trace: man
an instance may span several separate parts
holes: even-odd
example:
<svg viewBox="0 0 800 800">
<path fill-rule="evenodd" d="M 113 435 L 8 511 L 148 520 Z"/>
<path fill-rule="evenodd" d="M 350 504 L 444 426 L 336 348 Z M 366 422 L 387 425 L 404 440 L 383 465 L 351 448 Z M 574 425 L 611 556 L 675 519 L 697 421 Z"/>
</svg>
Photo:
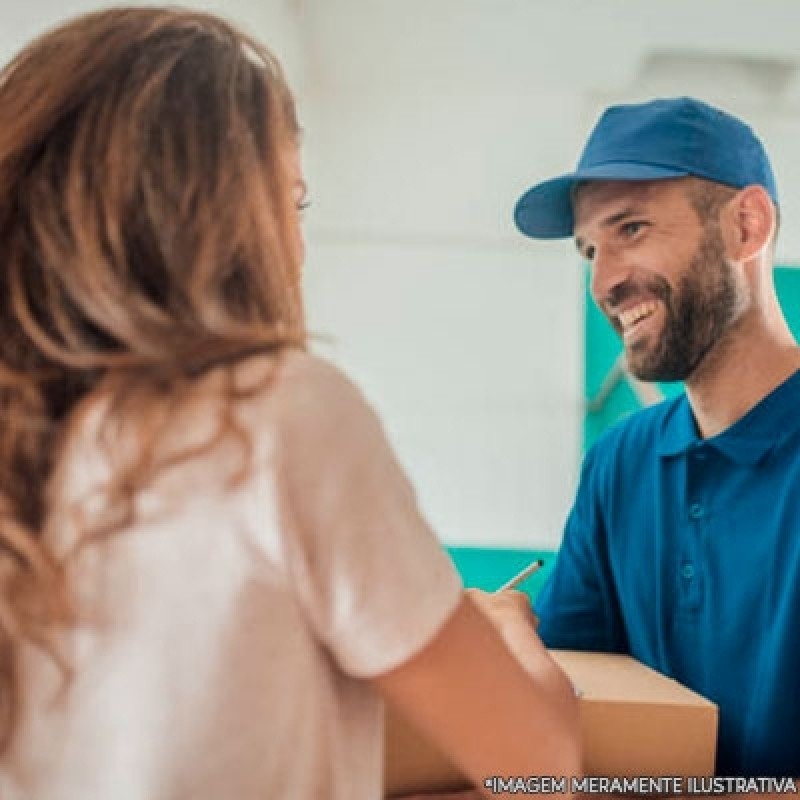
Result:
<svg viewBox="0 0 800 800">
<path fill-rule="evenodd" d="M 712 699 L 720 708 L 717 774 L 726 775 L 800 776 L 800 501 L 800 353 L 778 305 L 771 277 L 779 198 L 769 161 L 761 143 L 746 123 L 694 99 L 677 98 L 609 108 L 600 118 L 573 173 L 538 184 L 523 195 L 515 210 L 515 223 L 524 234 L 538 238 L 574 237 L 580 255 L 590 264 L 592 296 L 621 337 L 630 371 L 643 381 L 685 381 L 686 394 L 632 415 L 603 436 L 587 454 L 555 571 L 538 599 L 539 631 L 547 646 L 627 653 Z"/>
</svg>

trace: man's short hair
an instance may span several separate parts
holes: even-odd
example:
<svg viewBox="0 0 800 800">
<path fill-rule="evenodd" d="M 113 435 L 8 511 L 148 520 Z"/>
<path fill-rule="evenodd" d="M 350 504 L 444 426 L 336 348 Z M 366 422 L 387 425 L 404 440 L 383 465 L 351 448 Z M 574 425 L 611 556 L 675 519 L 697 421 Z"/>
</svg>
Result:
<svg viewBox="0 0 800 800">
<path fill-rule="evenodd" d="M 692 206 L 701 222 L 705 225 L 712 221 L 718 221 L 721 210 L 729 202 L 739 189 L 719 183 L 700 178 L 690 177 L 687 181 L 687 195 Z M 780 208 L 773 203 L 775 211 L 775 231 L 770 245 L 774 246 L 777 239 L 780 223 Z"/>
</svg>

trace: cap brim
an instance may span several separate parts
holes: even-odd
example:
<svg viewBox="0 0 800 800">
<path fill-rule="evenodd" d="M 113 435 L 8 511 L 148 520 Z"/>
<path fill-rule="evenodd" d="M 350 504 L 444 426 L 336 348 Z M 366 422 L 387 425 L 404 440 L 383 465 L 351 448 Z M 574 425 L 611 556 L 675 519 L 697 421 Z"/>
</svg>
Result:
<svg viewBox="0 0 800 800">
<path fill-rule="evenodd" d="M 688 171 L 637 163 L 617 162 L 587 168 L 540 183 L 530 189 L 521 196 L 514 209 L 514 220 L 518 229 L 529 237 L 547 239 L 564 238 L 572 235 L 574 224 L 572 205 L 572 190 L 578 182 L 598 180 L 645 181 L 688 176 Z"/>
</svg>

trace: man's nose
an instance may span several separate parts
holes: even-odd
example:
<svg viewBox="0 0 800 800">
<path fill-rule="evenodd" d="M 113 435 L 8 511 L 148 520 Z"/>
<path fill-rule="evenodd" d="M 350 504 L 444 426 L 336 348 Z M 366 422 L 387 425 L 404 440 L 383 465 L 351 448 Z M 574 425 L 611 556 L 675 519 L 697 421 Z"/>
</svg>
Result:
<svg viewBox="0 0 800 800">
<path fill-rule="evenodd" d="M 596 245 L 594 255 L 590 267 L 590 289 L 593 299 L 600 305 L 608 301 L 615 288 L 624 282 L 629 277 L 630 269 L 621 255 L 610 248 L 602 248 Z"/>
</svg>

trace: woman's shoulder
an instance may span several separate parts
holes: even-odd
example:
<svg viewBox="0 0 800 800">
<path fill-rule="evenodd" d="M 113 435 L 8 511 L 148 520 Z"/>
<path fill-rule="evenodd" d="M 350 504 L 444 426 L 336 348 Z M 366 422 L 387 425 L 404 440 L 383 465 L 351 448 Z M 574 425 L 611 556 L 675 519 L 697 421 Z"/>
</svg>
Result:
<svg viewBox="0 0 800 800">
<path fill-rule="evenodd" d="M 375 413 L 359 388 L 337 365 L 324 358 L 306 351 L 291 349 L 272 357 L 250 359 L 239 373 L 238 385 L 251 393 L 254 400 L 246 405 L 255 412 L 254 424 L 258 425 L 269 418 L 279 429 L 298 432 L 302 430 L 303 438 L 333 432 L 336 428 L 347 429 L 371 427 L 378 421 Z"/>
<path fill-rule="evenodd" d="M 317 391 L 322 390 L 352 392 L 358 390 L 342 369 L 330 361 L 318 355 L 305 351 L 293 349 L 286 351 L 281 358 L 280 373 L 286 387 L 291 390 L 298 391 Z"/>
<path fill-rule="evenodd" d="M 241 374 L 243 379 L 242 385 L 257 388 L 255 393 L 264 399 L 275 403 L 287 411 L 312 408 L 329 409 L 344 405 L 366 405 L 362 392 L 342 370 L 329 360 L 306 351 L 291 349 L 268 359 L 255 359 L 248 363 Z"/>
</svg>

